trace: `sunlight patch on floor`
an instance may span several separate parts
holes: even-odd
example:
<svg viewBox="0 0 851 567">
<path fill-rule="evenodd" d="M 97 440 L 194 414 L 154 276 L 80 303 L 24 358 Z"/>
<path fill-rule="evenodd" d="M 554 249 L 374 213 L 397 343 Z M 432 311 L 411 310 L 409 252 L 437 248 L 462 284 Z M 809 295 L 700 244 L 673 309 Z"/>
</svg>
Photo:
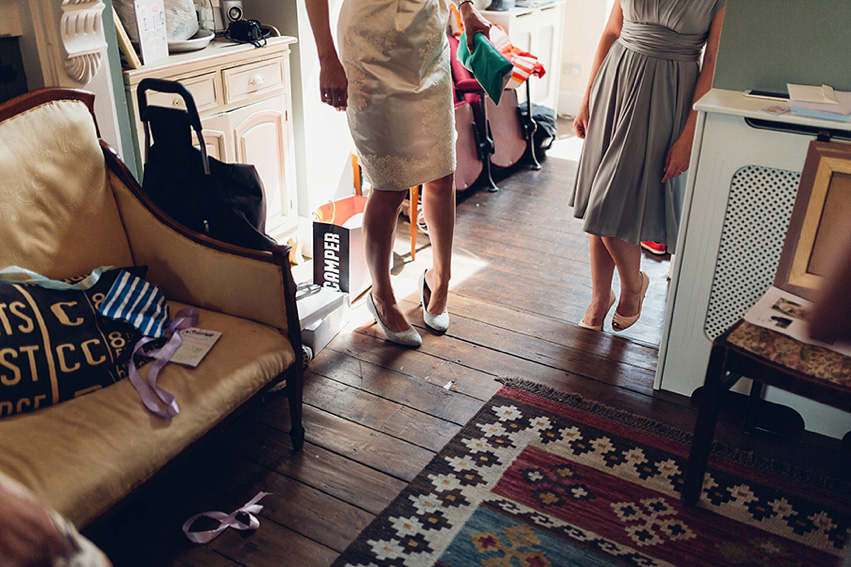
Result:
<svg viewBox="0 0 851 567">
<path fill-rule="evenodd" d="M 553 158 L 569 160 L 578 162 L 582 150 L 583 140 L 575 136 L 571 136 L 555 140 L 552 145 L 546 152 L 547 159 Z"/>
<path fill-rule="evenodd" d="M 431 267 L 433 258 L 433 250 L 428 243 L 428 237 L 421 232 L 418 235 L 416 261 L 410 261 L 410 242 L 398 239 L 394 248 L 394 265 L 391 271 L 394 289 L 398 298 L 410 298 L 414 301 L 419 301 L 418 282 L 420 273 L 427 268 Z M 482 269 L 487 266 L 488 263 L 469 251 L 456 246 L 453 251 L 452 262 L 452 277 L 450 283 L 450 291 L 457 285 L 474 276 Z"/>
</svg>

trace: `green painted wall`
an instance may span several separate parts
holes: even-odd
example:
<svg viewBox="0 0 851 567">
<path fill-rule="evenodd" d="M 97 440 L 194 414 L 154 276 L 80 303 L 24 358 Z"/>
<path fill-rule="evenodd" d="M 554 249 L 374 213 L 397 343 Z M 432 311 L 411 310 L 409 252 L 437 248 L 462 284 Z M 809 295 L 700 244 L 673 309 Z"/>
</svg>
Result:
<svg viewBox="0 0 851 567">
<path fill-rule="evenodd" d="M 839 90 L 851 91 L 851 0 L 728 0 L 713 87 L 735 90 L 755 89 L 786 93 L 786 83 L 815 84 L 828 84 Z"/>
<path fill-rule="evenodd" d="M 122 159 L 137 179 L 141 179 L 141 172 L 137 171 L 131 123 L 129 117 L 130 113 L 124 87 L 118 44 L 112 16 L 112 0 L 104 0 L 105 8 L 103 12 L 104 29 L 107 46 L 107 59 L 112 81 L 119 128 L 123 153 Z"/>
</svg>

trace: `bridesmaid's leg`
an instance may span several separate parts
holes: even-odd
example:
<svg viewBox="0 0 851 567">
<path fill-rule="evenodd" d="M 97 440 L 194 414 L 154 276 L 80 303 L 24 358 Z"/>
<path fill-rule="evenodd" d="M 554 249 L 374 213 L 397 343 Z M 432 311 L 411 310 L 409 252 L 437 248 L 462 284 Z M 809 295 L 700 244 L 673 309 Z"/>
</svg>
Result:
<svg viewBox="0 0 851 567">
<path fill-rule="evenodd" d="M 590 242 L 591 275 L 592 281 L 592 300 L 581 321 L 586 325 L 591 326 L 600 325 L 610 307 L 611 287 L 615 265 L 615 261 L 604 244 L 601 237 L 589 234 Z"/>
<path fill-rule="evenodd" d="M 456 204 L 455 196 L 454 175 L 450 175 L 424 184 L 423 199 L 423 211 L 427 226 L 433 254 L 433 265 L 426 275 L 426 283 L 431 293 L 428 303 L 427 311 L 432 314 L 441 314 L 447 305 L 449 284 L 451 273 L 451 260 L 454 235 Z"/>
<path fill-rule="evenodd" d="M 616 312 L 624 316 L 634 316 L 639 312 L 642 298 L 641 294 L 643 282 L 640 272 L 641 254 L 640 245 L 632 244 L 618 238 L 608 237 L 603 237 L 602 241 L 614 261 L 617 268 L 621 286 L 619 302 Z"/>
<path fill-rule="evenodd" d="M 383 191 L 374 189 L 370 191 L 364 212 L 363 226 L 366 260 L 372 281 L 371 293 L 380 319 L 392 332 L 403 332 L 411 326 L 398 306 L 392 287 L 390 276 L 391 261 L 397 220 L 407 191 Z"/>
</svg>

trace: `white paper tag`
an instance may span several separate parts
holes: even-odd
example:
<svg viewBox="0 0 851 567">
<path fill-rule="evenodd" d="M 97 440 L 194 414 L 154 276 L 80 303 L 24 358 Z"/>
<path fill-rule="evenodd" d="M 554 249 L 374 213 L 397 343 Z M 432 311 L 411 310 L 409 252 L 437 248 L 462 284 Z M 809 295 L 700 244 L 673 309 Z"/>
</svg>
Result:
<svg viewBox="0 0 851 567">
<path fill-rule="evenodd" d="M 221 332 L 207 330 L 191 327 L 180 331 L 182 342 L 170 361 L 171 362 L 195 368 L 210 350 L 221 335 Z"/>
</svg>

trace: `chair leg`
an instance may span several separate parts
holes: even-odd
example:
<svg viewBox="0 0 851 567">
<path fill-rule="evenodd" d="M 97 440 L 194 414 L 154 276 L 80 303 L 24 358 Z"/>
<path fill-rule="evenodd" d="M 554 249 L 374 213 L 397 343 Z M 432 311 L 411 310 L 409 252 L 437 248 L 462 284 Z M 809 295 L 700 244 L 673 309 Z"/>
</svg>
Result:
<svg viewBox="0 0 851 567">
<path fill-rule="evenodd" d="M 361 169 L 359 165 L 358 160 L 357 154 L 353 152 L 351 155 L 351 160 L 353 172 L 353 180 L 355 192 L 356 195 L 362 195 L 362 190 L 363 178 Z"/>
<path fill-rule="evenodd" d="M 720 407 L 721 394 L 723 389 L 722 380 L 726 359 L 727 349 L 721 346 L 713 346 L 707 371 L 691 447 L 685 474 L 682 501 L 689 505 L 695 504 L 699 499 L 702 489 L 705 471 L 710 451 Z"/>
<path fill-rule="evenodd" d="M 525 81 L 526 103 L 529 123 L 527 128 L 525 128 L 527 135 L 527 140 L 532 161 L 531 170 L 540 170 L 542 167 L 536 156 L 534 136 L 538 126 L 532 115 L 532 108 L 530 88 L 530 84 L 531 76 Z"/>
<path fill-rule="evenodd" d="M 411 261 L 415 260 L 418 222 L 419 190 L 419 186 L 412 186 L 410 189 L 410 205 L 409 212 L 410 228 L 411 250 Z"/>
<path fill-rule="evenodd" d="M 484 139 L 481 144 L 482 154 L 481 158 L 483 162 L 488 184 L 487 192 L 498 192 L 500 189 L 493 179 L 492 172 L 492 168 L 490 156 L 494 153 L 494 144 L 487 117 L 486 104 L 486 95 L 483 93 L 480 98 L 481 102 L 481 109 L 483 124 L 483 135 Z"/>
<path fill-rule="evenodd" d="M 750 434 L 755 431 L 759 407 L 762 401 L 762 395 L 764 388 L 764 384 L 753 379 L 745 411 L 743 423 L 743 433 Z"/>
</svg>

